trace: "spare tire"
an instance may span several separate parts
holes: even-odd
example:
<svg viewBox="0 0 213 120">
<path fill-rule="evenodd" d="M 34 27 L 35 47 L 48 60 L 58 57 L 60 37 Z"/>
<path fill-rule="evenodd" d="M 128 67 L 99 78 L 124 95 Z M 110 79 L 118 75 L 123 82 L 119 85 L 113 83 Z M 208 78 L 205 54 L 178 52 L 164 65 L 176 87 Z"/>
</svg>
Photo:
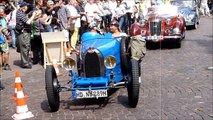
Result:
<svg viewBox="0 0 213 120">
<path fill-rule="evenodd" d="M 129 65 L 128 66 L 129 60 L 129 59 L 127 51 L 128 46 L 127 37 L 122 37 L 121 40 L 120 44 L 121 48 L 120 46 L 120 51 L 121 65 L 121 70 L 123 74 L 127 74 L 128 73 L 128 69 Z"/>
<path fill-rule="evenodd" d="M 140 86 L 139 79 L 140 71 L 140 67 L 139 67 L 140 65 L 138 61 L 134 59 L 131 59 L 130 62 L 130 78 L 128 80 L 127 91 L 128 89 L 128 101 L 129 105 L 131 108 L 135 108 L 137 105 L 139 98 L 139 92 Z"/>
</svg>

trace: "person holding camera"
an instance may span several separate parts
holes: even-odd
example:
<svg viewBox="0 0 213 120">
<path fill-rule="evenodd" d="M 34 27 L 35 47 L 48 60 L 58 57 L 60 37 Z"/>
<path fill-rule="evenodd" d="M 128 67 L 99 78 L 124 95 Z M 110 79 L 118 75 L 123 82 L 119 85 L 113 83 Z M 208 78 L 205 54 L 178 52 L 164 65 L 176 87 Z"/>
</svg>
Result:
<svg viewBox="0 0 213 120">
<path fill-rule="evenodd" d="M 16 19 L 16 14 L 17 10 L 16 6 L 15 6 L 13 1 L 10 1 L 9 3 L 11 7 L 11 12 L 7 15 L 8 27 L 10 34 L 12 38 L 12 42 L 11 47 L 14 49 L 16 49 L 16 38 L 15 33 Z"/>
<path fill-rule="evenodd" d="M 21 7 L 17 10 L 16 17 L 16 24 L 17 42 L 17 52 L 20 52 L 21 60 L 21 62 L 22 68 L 31 69 L 32 67 L 30 61 L 29 52 L 31 48 L 30 42 L 31 40 L 31 24 L 35 18 L 37 14 L 37 11 L 32 12 L 32 16 L 28 18 L 26 12 L 28 9 L 29 3 L 25 2 L 22 2 L 18 5 Z"/>
<path fill-rule="evenodd" d="M 5 12 L 4 14 L 4 9 L 2 8 L 0 8 L 0 51 L 1 61 L 0 63 L 4 70 L 11 70 L 9 63 L 9 49 L 8 40 L 10 40 L 9 31 L 8 33 L 7 25 L 7 21 L 5 17 L 4 16 Z"/>
<path fill-rule="evenodd" d="M 41 35 L 42 32 L 45 32 L 45 27 L 50 25 L 52 18 L 51 16 L 47 16 L 47 15 L 44 11 L 40 11 L 40 13 L 39 11 L 40 17 L 38 17 L 38 18 L 34 20 L 35 30 L 34 36 L 32 42 L 33 59 L 33 64 L 38 64 L 40 62 L 42 66 L 44 61 L 42 60 L 44 59 L 43 56 L 43 47 Z"/>
<path fill-rule="evenodd" d="M 7 29 L 7 21 L 4 16 L 4 9 L 2 8 L 0 8 L 0 91 L 4 89 L 4 85 L 2 83 L 2 77 L 3 69 L 6 70 L 11 70 L 10 66 L 9 65 L 9 48 L 8 44 L 7 37 L 9 33 Z"/>
<path fill-rule="evenodd" d="M 80 18 L 84 15 L 82 12 L 78 13 L 76 7 L 78 5 L 76 0 L 71 0 L 69 4 L 68 3 L 67 7 L 71 14 L 70 18 L 68 22 L 68 28 L 70 36 L 69 35 L 69 40 L 71 47 L 71 49 L 76 50 L 77 50 L 76 48 L 76 44 L 78 39 L 79 31 L 80 26 L 81 28 L 81 22 Z"/>
</svg>

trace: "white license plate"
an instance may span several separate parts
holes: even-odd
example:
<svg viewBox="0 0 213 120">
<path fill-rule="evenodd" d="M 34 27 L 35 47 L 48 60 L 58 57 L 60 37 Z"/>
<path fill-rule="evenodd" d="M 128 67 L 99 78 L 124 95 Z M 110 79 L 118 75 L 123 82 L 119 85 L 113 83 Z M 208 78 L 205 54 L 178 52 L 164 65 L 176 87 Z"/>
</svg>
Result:
<svg viewBox="0 0 213 120">
<path fill-rule="evenodd" d="M 162 39 L 162 36 L 147 36 L 146 39 L 149 40 L 155 40 Z"/>
<path fill-rule="evenodd" d="M 152 36 L 153 41 L 154 40 L 157 40 L 158 38 L 158 36 Z"/>
<path fill-rule="evenodd" d="M 77 99 L 80 98 L 92 98 L 107 97 L 108 96 L 107 91 L 108 90 L 91 90 L 89 91 L 76 91 Z"/>
</svg>

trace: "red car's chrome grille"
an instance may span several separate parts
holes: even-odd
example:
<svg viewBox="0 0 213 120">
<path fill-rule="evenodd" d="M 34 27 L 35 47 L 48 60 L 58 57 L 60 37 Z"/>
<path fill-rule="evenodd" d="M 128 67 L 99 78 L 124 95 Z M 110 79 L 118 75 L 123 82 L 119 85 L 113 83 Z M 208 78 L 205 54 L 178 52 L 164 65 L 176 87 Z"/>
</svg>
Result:
<svg viewBox="0 0 213 120">
<path fill-rule="evenodd" d="M 161 28 L 162 28 L 161 24 L 162 22 L 161 21 L 153 22 L 151 20 L 150 25 L 150 32 L 151 36 L 157 35 L 157 36 L 161 35 Z"/>
</svg>

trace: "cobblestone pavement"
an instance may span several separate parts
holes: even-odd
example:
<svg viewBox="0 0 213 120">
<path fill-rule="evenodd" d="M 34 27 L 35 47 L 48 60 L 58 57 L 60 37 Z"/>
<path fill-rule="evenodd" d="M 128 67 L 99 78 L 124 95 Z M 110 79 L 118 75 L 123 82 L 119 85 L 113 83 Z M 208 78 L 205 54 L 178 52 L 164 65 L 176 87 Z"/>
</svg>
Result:
<svg viewBox="0 0 213 120">
<path fill-rule="evenodd" d="M 34 120 L 38 120 L 42 119 L 49 120 L 67 120 L 72 119 L 76 120 L 80 119 L 101 120 L 115 119 L 122 120 L 126 119 L 133 120 L 138 119 L 149 120 L 156 120 L 160 119 L 165 120 L 172 120 L 176 119 L 183 120 L 208 120 L 213 119 L 213 107 L 212 96 L 213 88 L 212 84 L 213 78 L 213 71 L 207 70 L 208 67 L 213 66 L 213 53 L 212 18 L 201 18 L 201 22 L 197 30 L 187 30 L 185 40 L 182 41 L 182 47 L 179 49 L 173 49 L 163 46 L 162 49 L 154 49 L 148 50 L 145 58 L 142 63 L 142 84 L 140 88 L 140 99 L 137 108 L 132 109 L 128 107 L 127 91 L 123 88 L 113 92 L 109 99 L 101 100 L 103 99 L 89 99 L 70 101 L 71 92 L 61 92 L 61 102 L 59 112 L 50 113 L 49 110 L 45 89 L 44 78 L 44 70 L 40 65 L 36 65 L 30 70 L 24 70 L 19 67 L 20 61 L 19 62 L 20 56 L 13 50 L 10 51 L 11 63 L 13 71 L 5 71 L 3 77 L 3 82 L 6 88 L 6 89 L 0 92 L 1 96 L 0 106 L 1 104 L 0 119 L 2 120 L 11 119 L 11 116 L 15 113 L 16 109 L 15 102 L 11 98 L 14 93 L 14 89 L 15 71 L 20 71 L 21 77 L 23 83 L 24 91 L 29 97 L 27 100 L 29 110 L 35 115 Z M 61 83 L 65 84 L 69 78 L 65 73 L 59 78 Z"/>
</svg>

